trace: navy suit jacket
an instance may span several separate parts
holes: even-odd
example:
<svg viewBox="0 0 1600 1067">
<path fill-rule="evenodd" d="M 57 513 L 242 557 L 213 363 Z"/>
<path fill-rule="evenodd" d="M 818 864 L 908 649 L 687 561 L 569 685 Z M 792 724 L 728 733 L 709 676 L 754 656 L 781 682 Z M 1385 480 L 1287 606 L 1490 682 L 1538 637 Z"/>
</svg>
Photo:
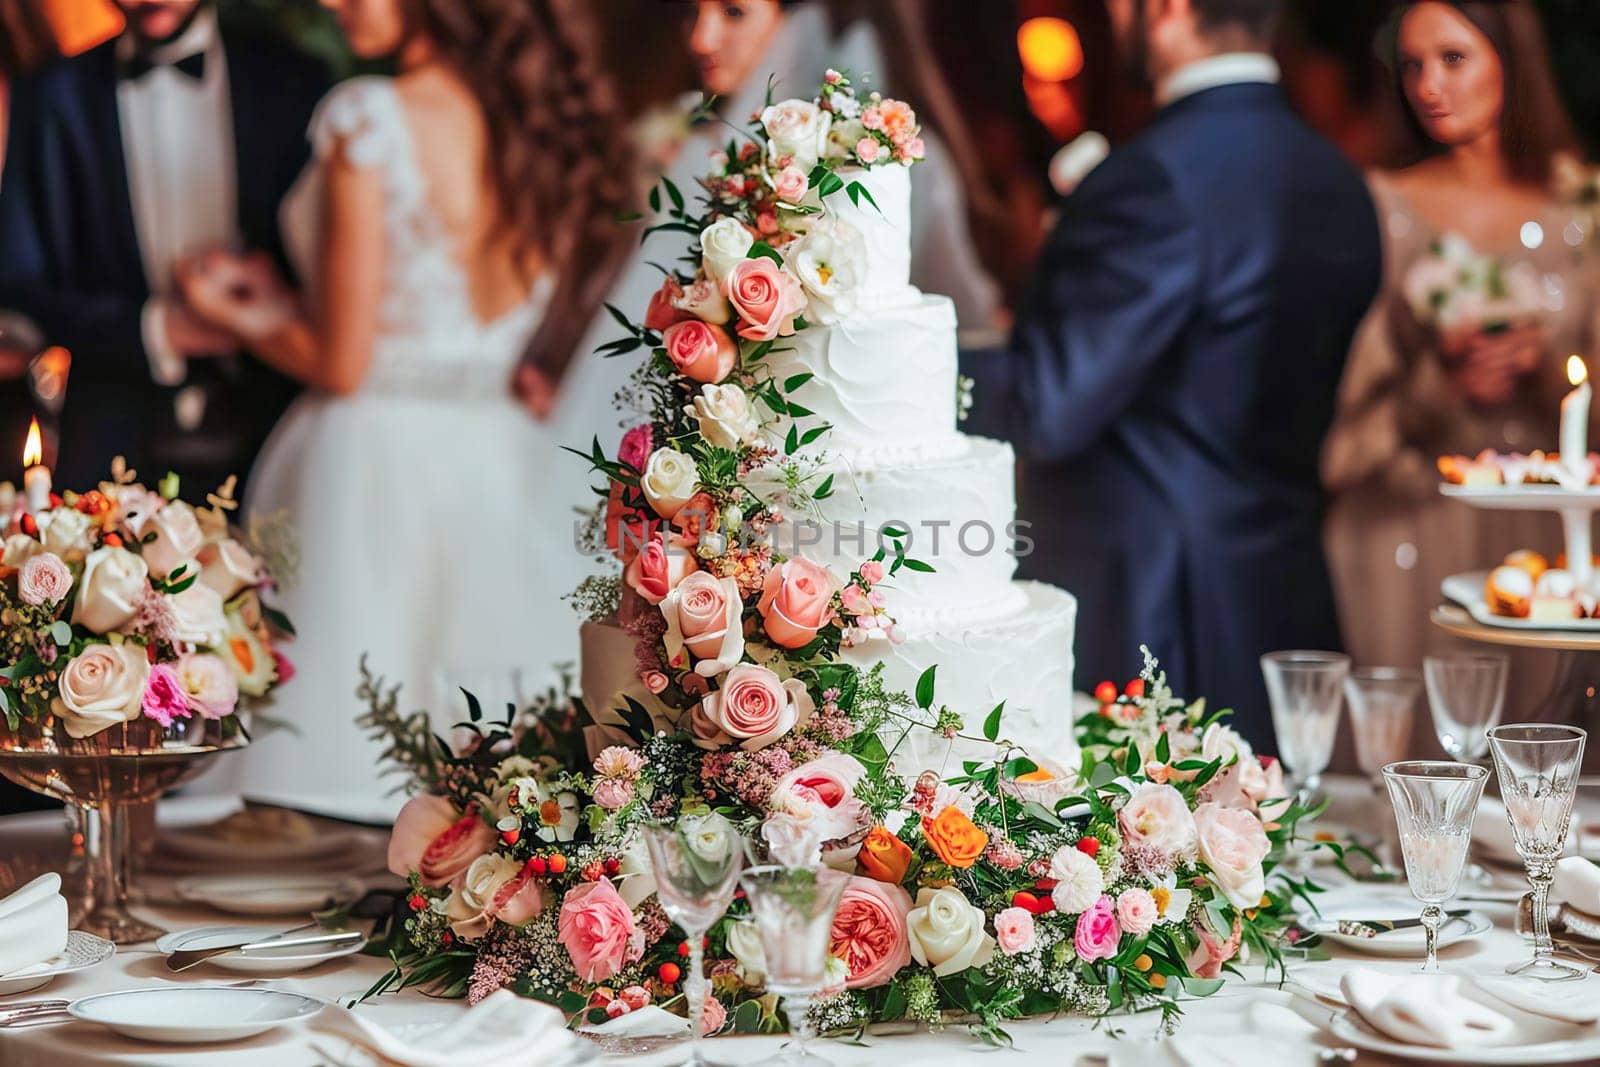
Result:
<svg viewBox="0 0 1600 1067">
<path fill-rule="evenodd" d="M 1080 688 L 1136 677 L 1144 643 L 1162 660 L 1177 692 L 1236 709 L 1239 726 L 1266 748 L 1272 732 L 1258 657 L 1274 648 L 1338 648 L 1339 629 L 1319 536 L 1324 504 L 1317 463 L 1352 335 L 1380 285 L 1382 254 L 1374 207 L 1359 173 L 1295 117 L 1275 85 L 1237 84 L 1206 90 L 1165 108 L 1140 137 L 1111 154 L 1065 203 L 1007 351 L 964 353 L 963 368 L 977 382 L 971 429 L 1013 439 L 1023 459 L 1019 509 L 1034 545 L 1019 567 L 1024 575 L 1060 584 L 1078 595 L 1077 678 Z"/>
<path fill-rule="evenodd" d="M 170 468 L 207 481 L 189 491 L 210 490 L 214 478 L 234 471 L 243 476 L 260 443 L 294 392 L 290 383 L 251 359 L 190 364 L 190 379 L 207 385 L 207 421 L 196 434 L 179 433 L 173 417 L 173 389 L 155 385 L 141 337 L 140 315 L 149 295 L 130 198 L 116 95 L 115 40 L 75 57 L 65 59 L 12 86 L 10 129 L 0 190 L 0 306 L 20 310 L 40 324 L 49 343 L 66 347 L 74 357 L 60 427 L 60 484 L 81 489 L 106 476 L 112 456 L 122 454 L 149 479 Z M 329 82 L 317 63 L 275 41 L 234 35 L 226 24 L 222 29 L 233 109 L 239 227 L 246 244 L 281 256 L 277 207 L 309 155 L 306 132 L 312 111 Z"/>
</svg>

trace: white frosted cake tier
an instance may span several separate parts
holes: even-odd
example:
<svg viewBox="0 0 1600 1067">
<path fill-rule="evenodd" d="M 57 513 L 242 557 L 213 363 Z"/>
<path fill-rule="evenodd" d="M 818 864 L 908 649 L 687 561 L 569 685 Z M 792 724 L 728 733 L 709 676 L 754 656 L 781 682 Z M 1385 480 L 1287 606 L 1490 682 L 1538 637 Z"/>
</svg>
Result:
<svg viewBox="0 0 1600 1067">
<path fill-rule="evenodd" d="M 926 296 L 911 289 L 915 301 L 899 306 L 878 306 L 831 325 L 814 325 L 781 342 L 761 363 L 780 385 L 803 373 L 813 377 L 788 394 L 789 399 L 814 413 L 792 420 L 802 433 L 825 423 L 832 428 L 820 439 L 802 450 L 805 455 L 825 450 L 912 454 L 918 451 L 950 453 L 961 448 L 957 431 L 957 373 L 956 320 L 953 305 L 945 296 Z"/>
<path fill-rule="evenodd" d="M 916 291 L 911 287 L 910 214 L 911 185 L 909 168 L 897 163 L 867 169 L 848 167 L 835 171 L 845 187 L 823 199 L 823 204 L 828 216 L 853 228 L 861 235 L 865 256 L 861 294 L 863 307 L 871 307 L 885 302 L 900 303 Z M 850 183 L 859 183 L 868 194 L 855 202 L 847 195 Z"/>
</svg>

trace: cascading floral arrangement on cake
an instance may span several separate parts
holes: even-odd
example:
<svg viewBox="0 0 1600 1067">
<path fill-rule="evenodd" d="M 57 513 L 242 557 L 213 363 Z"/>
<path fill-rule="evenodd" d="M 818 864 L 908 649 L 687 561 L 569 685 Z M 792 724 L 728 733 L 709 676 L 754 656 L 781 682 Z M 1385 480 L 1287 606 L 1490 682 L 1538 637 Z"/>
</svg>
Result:
<svg viewBox="0 0 1600 1067">
<path fill-rule="evenodd" d="M 884 314 L 949 329 L 948 305 L 905 286 L 906 169 L 922 154 L 914 113 L 900 101 L 858 97 L 845 77 L 831 72 L 818 97 L 768 105 L 745 144 L 731 144 L 693 207 L 665 181 L 651 200 L 668 218 L 656 230 L 692 236 L 683 271 L 670 273 L 646 313 L 609 352 L 649 352 L 633 390 L 649 420 L 628 431 L 614 460 L 595 443 L 587 458 L 606 476 L 603 539 L 624 567 L 621 581 L 586 583 L 583 700 L 549 699 L 491 725 L 476 708 L 464 745 L 434 743 L 423 716 L 396 716 L 395 695 L 370 684 L 371 717 L 422 791 L 403 809 L 390 844 L 390 867 L 412 881 L 405 916 L 390 933 L 394 970 L 374 990 L 417 984 L 477 999 L 503 987 L 561 1005 L 575 1021 L 602 1022 L 651 1003 L 683 1011 L 682 980 L 694 952 L 659 906 L 639 826 L 714 813 L 791 864 L 824 863 L 854 873 L 832 929 L 829 991 L 811 1010 L 826 1031 L 883 1021 L 967 1019 L 993 1039 L 1007 1018 L 1064 1011 L 1100 1014 L 1119 1007 L 1176 1009 L 1178 993 L 1206 994 L 1241 953 L 1280 960 L 1292 899 L 1310 888 L 1277 869 L 1303 811 L 1281 797 L 1281 775 L 1220 723 L 1172 697 L 1156 667 L 1075 725 L 1070 684 L 1071 597 L 1054 590 L 1009 585 L 1014 558 L 949 573 L 909 553 L 909 520 L 875 524 L 861 557 L 844 565 L 827 529 L 862 508 L 871 520 L 908 485 L 940 493 L 941 479 L 972 460 L 1010 486 L 1010 450 L 927 425 L 931 411 L 956 409 L 952 338 L 946 399 L 916 400 L 926 375 L 904 382 L 921 414 L 902 417 L 911 445 L 889 434 L 863 447 L 871 409 L 893 413 L 894 403 L 852 391 L 853 365 L 923 359 L 917 351 L 859 347 Z M 784 1025 L 763 984 L 763 950 L 739 899 L 708 937 L 707 1030 L 775 1031 Z M 1030 626 L 1059 648 L 1013 640 L 998 664 L 1022 686 L 1064 670 L 1053 692 L 1028 691 L 1019 730 L 976 648 L 941 664 L 924 660 L 939 648 L 1003 643 Z M 923 506 L 998 506 L 991 483 Z M 941 614 L 939 596 L 1003 602 L 998 608 Z M 874 288 L 884 261 L 895 284 Z M 815 407 L 795 398 L 814 385 Z"/>
</svg>

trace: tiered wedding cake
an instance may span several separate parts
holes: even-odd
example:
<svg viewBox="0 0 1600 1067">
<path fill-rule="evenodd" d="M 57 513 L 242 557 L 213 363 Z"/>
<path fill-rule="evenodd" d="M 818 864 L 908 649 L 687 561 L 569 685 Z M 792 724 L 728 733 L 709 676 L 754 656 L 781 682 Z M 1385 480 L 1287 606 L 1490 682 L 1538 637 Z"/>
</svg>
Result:
<svg viewBox="0 0 1600 1067">
<path fill-rule="evenodd" d="M 882 659 L 888 687 L 911 692 L 924 669 L 937 663 L 938 701 L 962 714 L 971 732 L 1000 701 L 1006 701 L 1003 735 L 1040 754 L 1060 758 L 1072 749 L 1072 644 L 1077 604 L 1069 593 L 1049 585 L 1014 580 L 1016 543 L 1027 546 L 1026 530 L 1014 524 L 1014 455 L 1010 445 L 957 432 L 959 396 L 954 308 L 948 298 L 923 294 L 910 284 L 910 169 L 888 166 L 842 174 L 869 192 L 855 202 L 841 189 L 825 197 L 825 213 L 859 231 L 865 253 L 855 312 L 828 326 L 815 323 L 778 343 L 764 361 L 776 381 L 811 374 L 789 397 L 813 414 L 781 420 L 767 431 L 782 439 L 793 421 L 801 432 L 826 423 L 832 430 L 804 448 L 833 477 L 831 496 L 790 506 L 773 539 L 780 555 L 802 555 L 846 575 L 896 529 L 905 533 L 906 555 L 931 565 L 931 573 L 903 568 L 885 583 L 888 610 L 898 623 L 900 642 L 877 638 L 842 650 L 845 660 L 865 666 Z M 633 637 L 612 622 L 588 622 L 582 626 L 581 688 L 586 704 L 601 722 L 627 695 L 649 708 L 654 700 L 637 679 Z M 783 493 L 774 475 L 769 489 Z"/>
</svg>

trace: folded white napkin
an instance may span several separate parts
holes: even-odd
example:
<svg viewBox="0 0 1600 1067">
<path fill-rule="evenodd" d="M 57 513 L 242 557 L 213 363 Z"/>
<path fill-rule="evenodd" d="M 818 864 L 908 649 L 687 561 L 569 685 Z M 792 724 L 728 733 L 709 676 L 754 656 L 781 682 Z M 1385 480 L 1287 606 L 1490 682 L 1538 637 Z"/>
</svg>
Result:
<svg viewBox="0 0 1600 1067">
<path fill-rule="evenodd" d="M 1600 1021 L 1600 981 L 1591 974 L 1579 981 L 1551 983 L 1513 976 L 1480 976 L 1473 979 L 1476 986 L 1497 1000 L 1525 1012 L 1579 1025 L 1589 1025 Z"/>
<path fill-rule="evenodd" d="M 49 960 L 63 951 L 68 934 L 68 913 L 66 900 L 60 893 L 61 880 L 58 874 L 48 873 L 39 877 L 0 901 L 0 976 Z"/>
<path fill-rule="evenodd" d="M 1274 996 L 1275 990 L 1252 991 L 1252 999 L 1239 1006 L 1184 1026 L 1181 1039 L 1161 1043 L 1186 1067 L 1257 1067 L 1268 1062 L 1280 1067 L 1302 1067 L 1313 1063 L 1316 1050 L 1315 1039 L 1319 1028 L 1291 1006 L 1294 1002 L 1291 996 Z M 1149 1059 L 1133 1061 L 1148 1064 Z"/>
<path fill-rule="evenodd" d="M 1508 1037 L 1514 1025 L 1509 1018 L 1461 994 L 1462 981 L 1454 975 L 1394 974 L 1356 967 L 1341 978 L 1341 990 L 1347 1002 L 1371 1026 L 1395 1040 L 1410 1044 L 1447 1048 L 1493 1044 Z"/>
<path fill-rule="evenodd" d="M 1589 860 L 1578 856 L 1567 856 L 1558 861 L 1555 870 L 1552 891 L 1553 895 L 1577 910 L 1588 915 L 1600 916 L 1600 867 Z"/>
<path fill-rule="evenodd" d="M 367 1019 L 353 1011 L 340 1009 L 322 1011 L 308 1026 L 313 1042 L 323 1054 L 339 1062 L 351 1062 L 349 1045 L 356 1046 L 382 1061 L 407 1067 L 483 1067 L 484 1063 L 507 1067 L 531 1067 L 536 1064 L 554 1062 L 569 1053 L 579 1039 L 565 1028 L 565 1018 L 556 1007 L 519 997 L 508 990 L 499 990 L 446 1024 L 413 1036 L 402 1036 Z"/>
<path fill-rule="evenodd" d="M 580 1028 L 582 1032 L 615 1037 L 641 1038 L 670 1036 L 688 1031 L 689 1025 L 687 1018 L 670 1013 L 656 1005 L 651 1004 L 598 1024 L 586 1024 Z"/>
<path fill-rule="evenodd" d="M 1519 862 L 1505 806 L 1500 800 L 1484 796 L 1474 817 L 1472 838 L 1490 857 L 1511 862 Z M 1569 826 L 1567 841 L 1564 851 L 1569 853 L 1576 851 L 1578 839 L 1577 824 L 1575 819 Z"/>
</svg>

